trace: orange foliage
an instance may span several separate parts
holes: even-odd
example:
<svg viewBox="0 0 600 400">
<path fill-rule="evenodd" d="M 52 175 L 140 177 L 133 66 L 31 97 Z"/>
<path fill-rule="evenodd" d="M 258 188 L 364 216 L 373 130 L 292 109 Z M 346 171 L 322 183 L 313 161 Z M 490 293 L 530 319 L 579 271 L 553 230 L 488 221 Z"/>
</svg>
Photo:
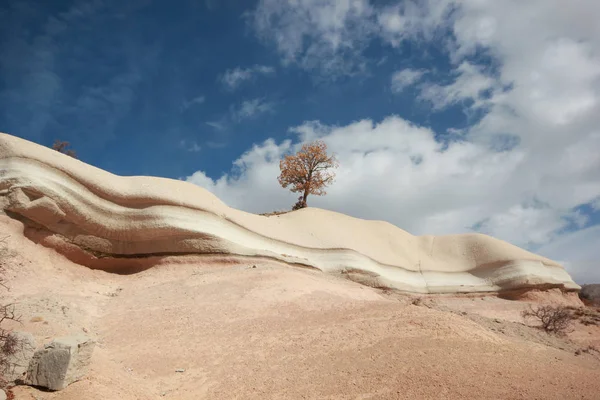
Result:
<svg viewBox="0 0 600 400">
<path fill-rule="evenodd" d="M 55 140 L 54 145 L 53 143 L 52 149 L 53 149 L 61 153 L 65 154 L 74 158 L 77 158 L 76 153 L 74 150 L 68 148 L 70 145 L 70 143 L 66 141 Z"/>
<path fill-rule="evenodd" d="M 282 187 L 287 188 L 289 187 L 292 192 L 302 192 L 303 194 L 299 199 L 300 207 L 305 207 L 307 198 L 309 194 L 318 195 L 326 195 L 325 187 L 333 183 L 335 175 L 332 169 L 337 168 L 339 164 L 336 158 L 327 154 L 327 146 L 322 140 L 317 141 L 303 145 L 300 151 L 294 155 L 287 155 L 280 163 L 281 174 L 279 175 L 278 180 Z"/>
</svg>

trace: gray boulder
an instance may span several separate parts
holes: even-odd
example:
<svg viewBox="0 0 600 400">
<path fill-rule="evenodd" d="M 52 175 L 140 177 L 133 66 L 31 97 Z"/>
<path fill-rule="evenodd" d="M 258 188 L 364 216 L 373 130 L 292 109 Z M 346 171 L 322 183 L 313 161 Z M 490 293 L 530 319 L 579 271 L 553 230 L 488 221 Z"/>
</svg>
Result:
<svg viewBox="0 0 600 400">
<path fill-rule="evenodd" d="M 600 284 L 583 284 L 579 293 L 579 297 L 585 302 L 589 303 L 591 305 L 600 306 Z"/>
<path fill-rule="evenodd" d="M 87 372 L 95 343 L 93 340 L 86 336 L 81 335 L 58 338 L 48 344 L 42 349 L 36 351 L 29 365 L 25 381 L 28 385 L 44 387 L 54 391 L 63 389 L 70 384 L 83 378 Z"/>
<path fill-rule="evenodd" d="M 26 371 L 37 347 L 35 339 L 33 335 L 27 332 L 14 331 L 9 334 L 16 340 L 16 352 L 13 354 L 6 357 L 6 366 L 3 375 L 7 382 L 12 382 L 23 379 Z"/>
</svg>

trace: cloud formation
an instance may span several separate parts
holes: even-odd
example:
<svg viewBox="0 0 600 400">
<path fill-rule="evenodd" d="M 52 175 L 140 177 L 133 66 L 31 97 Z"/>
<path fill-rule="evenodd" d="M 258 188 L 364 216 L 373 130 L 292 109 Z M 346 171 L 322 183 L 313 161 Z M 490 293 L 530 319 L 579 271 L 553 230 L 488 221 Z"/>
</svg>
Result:
<svg viewBox="0 0 600 400">
<path fill-rule="evenodd" d="M 182 111 L 186 111 L 187 110 L 191 107 L 202 104 L 204 103 L 206 99 L 205 96 L 201 95 L 188 100 L 184 100 L 181 107 Z"/>
<path fill-rule="evenodd" d="M 262 114 L 274 112 L 275 103 L 266 101 L 262 98 L 253 98 L 255 99 L 247 100 L 243 101 L 239 106 L 233 106 L 231 110 L 231 115 L 233 120 L 237 122 L 247 119 L 254 118 Z"/>
<path fill-rule="evenodd" d="M 398 93 L 402 92 L 405 88 L 413 85 L 421 79 L 426 71 L 407 68 L 402 70 L 394 72 L 391 78 L 391 89 L 393 93 Z"/>
<path fill-rule="evenodd" d="M 276 0 L 260 0 L 249 21 L 259 37 L 268 43 L 273 43 L 281 55 L 284 65 L 296 64 L 306 69 L 316 69 L 332 75 L 345 74 L 350 75 L 364 69 L 361 53 L 367 44 L 374 28 L 370 21 L 374 10 L 367 0 L 345 0 L 337 1 L 303 0 L 288 2 Z"/>
<path fill-rule="evenodd" d="M 225 88 L 232 91 L 236 89 L 245 82 L 250 81 L 261 75 L 271 75 L 275 73 L 275 69 L 273 67 L 262 65 L 256 65 L 246 68 L 236 67 L 236 68 L 227 70 L 220 78 L 221 81 Z"/>
<path fill-rule="evenodd" d="M 181 145 L 179 146 L 189 152 L 193 152 L 195 153 L 201 151 L 202 147 L 195 141 L 190 141 L 183 139 L 182 139 L 179 144 Z"/>
<path fill-rule="evenodd" d="M 447 129 L 460 134 L 449 136 L 392 115 L 378 122 L 367 119 L 342 126 L 325 125 L 315 120 L 290 129 L 297 139 L 278 143 L 271 139 L 250 149 L 235 161 L 232 172 L 213 180 L 200 171 L 186 178 L 214 192 L 232 206 L 257 213 L 290 207 L 295 197 L 277 186 L 278 160 L 286 152 L 295 150 L 304 142 L 321 137 L 341 160 L 337 181 L 326 197 L 309 199 L 309 204 L 371 219 L 385 219 L 415 234 L 443 234 L 477 230 L 563 260 L 581 283 L 600 278 L 586 263 L 600 259 L 600 250 L 589 245 L 583 262 L 566 243 L 586 231 L 588 240 L 600 240 L 600 233 L 578 209 L 585 204 L 596 208 L 600 192 L 600 130 L 600 29 L 593 18 L 600 13 L 600 2 L 584 1 L 565 9 L 558 0 L 511 3 L 511 8 L 497 2 L 437 0 L 422 2 L 407 1 L 395 6 L 377 7 L 367 1 L 330 1 L 302 0 L 291 3 L 261 0 L 251 20 L 259 36 L 276 47 L 284 63 L 334 76 L 356 73 L 365 63 L 365 50 L 371 40 L 398 49 L 406 40 L 417 43 L 437 40 L 444 33 L 442 44 L 451 68 L 444 81 L 399 70 L 396 90 L 417 83 L 420 99 L 432 105 L 432 113 L 455 105 L 476 117 L 467 128 Z"/>
</svg>

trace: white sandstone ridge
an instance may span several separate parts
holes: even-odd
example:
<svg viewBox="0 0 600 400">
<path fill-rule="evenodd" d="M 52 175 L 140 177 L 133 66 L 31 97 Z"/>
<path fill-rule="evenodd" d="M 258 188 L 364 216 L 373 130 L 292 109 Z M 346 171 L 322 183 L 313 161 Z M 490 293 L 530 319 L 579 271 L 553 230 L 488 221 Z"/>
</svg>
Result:
<svg viewBox="0 0 600 400">
<path fill-rule="evenodd" d="M 419 293 L 494 292 L 517 289 L 558 287 L 564 290 L 580 289 L 560 264 L 483 234 L 467 234 L 440 236 L 414 236 L 386 222 L 362 220 L 326 210 L 309 208 L 277 216 L 265 217 L 230 208 L 206 190 L 186 182 L 154 177 L 119 177 L 50 149 L 6 134 L 0 134 L 0 205 L 8 216 L 23 221 L 26 234 L 30 239 L 56 249 L 78 263 L 91 267 L 121 272 L 142 260 L 176 256 L 212 255 L 266 257 L 290 264 L 312 267 L 330 273 L 343 274 L 367 284 Z"/>
</svg>

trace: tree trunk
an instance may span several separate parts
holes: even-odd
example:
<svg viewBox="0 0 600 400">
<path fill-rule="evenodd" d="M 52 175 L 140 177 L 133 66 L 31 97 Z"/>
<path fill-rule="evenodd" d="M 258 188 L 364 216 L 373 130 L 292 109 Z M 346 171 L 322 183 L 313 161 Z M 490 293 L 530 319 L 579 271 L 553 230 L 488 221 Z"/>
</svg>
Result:
<svg viewBox="0 0 600 400">
<path fill-rule="evenodd" d="M 307 206 L 307 197 L 308 197 L 311 184 L 312 174 L 312 170 L 310 170 L 308 176 L 307 182 L 304 190 L 303 199 L 304 205 Z"/>
<path fill-rule="evenodd" d="M 303 196 L 303 201 L 305 205 L 306 203 L 309 192 L 309 188 L 307 188 L 309 187 L 305 188 Z"/>
</svg>

